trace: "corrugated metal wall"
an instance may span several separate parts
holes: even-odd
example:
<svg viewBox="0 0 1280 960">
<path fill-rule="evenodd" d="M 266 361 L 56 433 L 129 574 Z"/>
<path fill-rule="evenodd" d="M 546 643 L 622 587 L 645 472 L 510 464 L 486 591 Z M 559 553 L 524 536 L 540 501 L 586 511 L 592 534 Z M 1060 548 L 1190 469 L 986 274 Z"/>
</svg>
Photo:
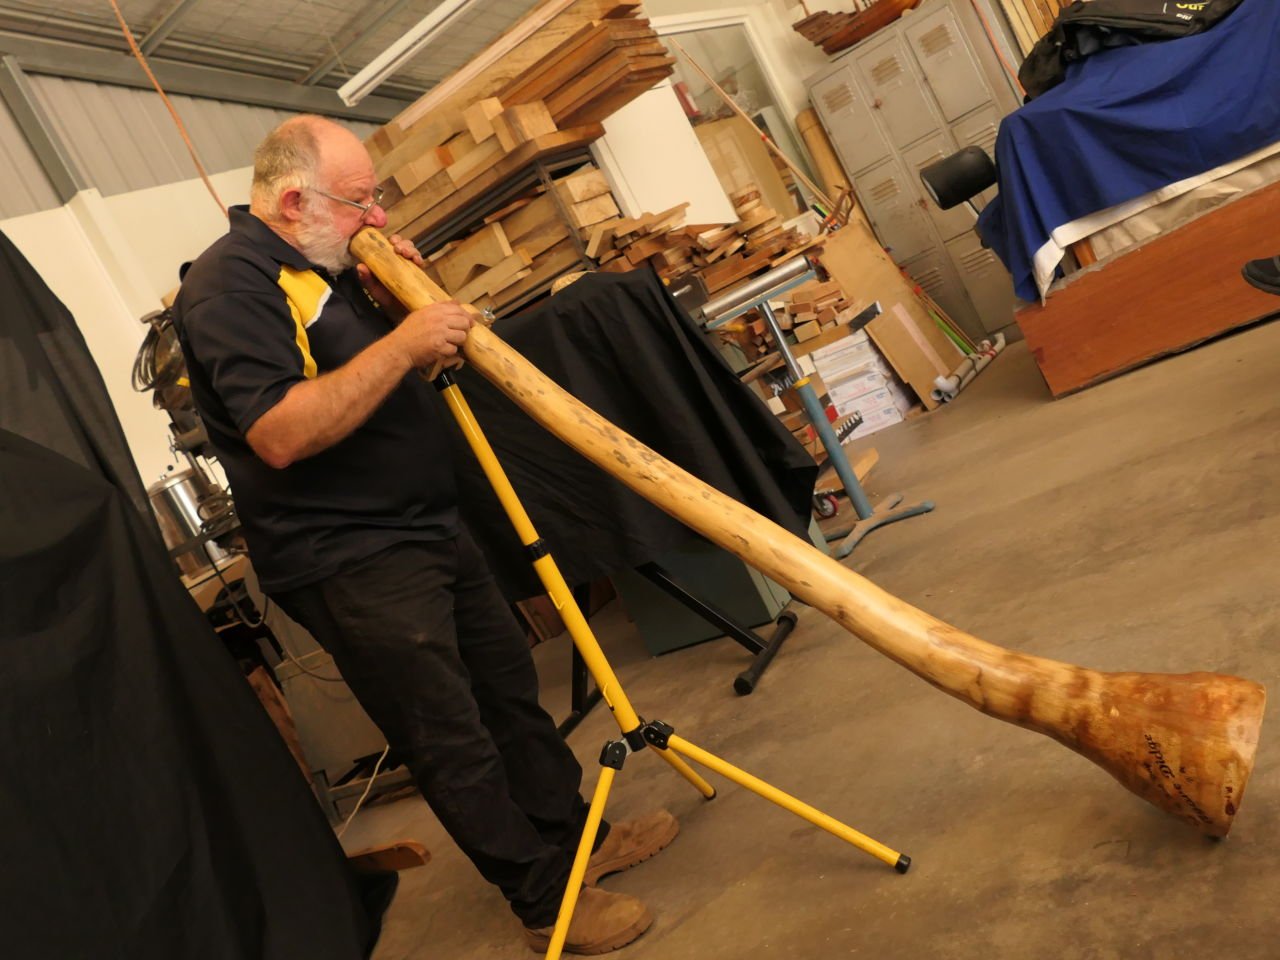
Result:
<svg viewBox="0 0 1280 960">
<path fill-rule="evenodd" d="M 59 206 L 60 200 L 35 154 L 6 104 L 0 99 L 0 185 L 0 219 L 24 215 Z"/>
<path fill-rule="evenodd" d="M 29 79 L 37 100 L 88 182 L 106 196 L 194 178 L 198 175 L 172 118 L 156 92 L 34 74 Z M 255 146 L 269 130 L 292 114 L 286 111 L 189 96 L 170 96 L 208 172 L 217 173 L 250 165 Z M 0 174 L 8 186 L 0 192 L 0 219 L 59 206 L 59 201 L 9 110 L 0 103 Z M 347 124 L 362 139 L 375 130 L 374 124 L 351 122 Z"/>
</svg>

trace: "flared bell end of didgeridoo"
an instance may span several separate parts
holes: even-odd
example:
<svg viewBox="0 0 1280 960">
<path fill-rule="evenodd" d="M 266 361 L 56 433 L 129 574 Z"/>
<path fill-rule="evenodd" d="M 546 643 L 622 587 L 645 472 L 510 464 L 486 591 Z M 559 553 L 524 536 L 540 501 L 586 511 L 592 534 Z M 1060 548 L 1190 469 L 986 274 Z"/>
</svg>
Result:
<svg viewBox="0 0 1280 960">
<path fill-rule="evenodd" d="M 1061 732 L 1061 740 L 1105 769 L 1134 793 L 1210 836 L 1225 838 L 1239 809 L 1253 768 L 1266 700 L 1265 688 L 1258 683 L 1236 677 L 1202 672 L 1180 675 L 1137 673 L 1101 674 L 1091 716 Z"/>
</svg>

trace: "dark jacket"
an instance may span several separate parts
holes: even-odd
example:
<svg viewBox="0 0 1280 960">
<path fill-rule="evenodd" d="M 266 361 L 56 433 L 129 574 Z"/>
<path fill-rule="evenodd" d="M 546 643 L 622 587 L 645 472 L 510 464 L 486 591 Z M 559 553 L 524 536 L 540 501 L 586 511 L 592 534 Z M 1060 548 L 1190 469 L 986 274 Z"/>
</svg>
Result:
<svg viewBox="0 0 1280 960">
<path fill-rule="evenodd" d="M 1019 70 L 1019 78 L 1029 101 L 1064 81 L 1067 65 L 1105 49 L 1173 39 L 1205 31 L 1230 14 L 1243 0 L 1082 0 L 1077 0 L 1061 12 L 1050 31 L 1034 46 Z M 1271 0 L 1253 0 L 1257 2 L 1275 2 Z"/>
</svg>

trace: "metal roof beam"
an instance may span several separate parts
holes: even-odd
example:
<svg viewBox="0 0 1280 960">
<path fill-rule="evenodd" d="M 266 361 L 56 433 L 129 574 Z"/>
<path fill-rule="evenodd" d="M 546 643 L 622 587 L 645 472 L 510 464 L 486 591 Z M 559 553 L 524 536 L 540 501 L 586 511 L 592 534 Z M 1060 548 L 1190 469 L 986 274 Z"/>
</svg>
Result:
<svg viewBox="0 0 1280 960">
<path fill-rule="evenodd" d="M 198 0 L 177 0 L 174 4 L 163 14 L 157 24 L 150 29 L 140 42 L 140 48 L 144 54 L 149 55 L 162 43 L 177 26 Z"/>
<path fill-rule="evenodd" d="M 61 202 L 66 203 L 81 190 L 88 188 L 89 183 L 34 95 L 29 82 L 17 60 L 12 55 L 2 55 L 0 59 L 0 97 L 10 110 L 50 181 Z"/>
<path fill-rule="evenodd" d="M 151 58 L 148 64 L 166 92 L 269 107 L 290 111 L 316 113 L 329 116 L 383 123 L 404 109 L 406 100 L 372 96 L 353 107 L 346 106 L 334 91 L 239 72 Z M 12 54 L 24 70 L 28 72 L 123 86 L 151 89 L 151 84 L 132 55 L 80 45 L 0 33 L 0 54 Z"/>
</svg>

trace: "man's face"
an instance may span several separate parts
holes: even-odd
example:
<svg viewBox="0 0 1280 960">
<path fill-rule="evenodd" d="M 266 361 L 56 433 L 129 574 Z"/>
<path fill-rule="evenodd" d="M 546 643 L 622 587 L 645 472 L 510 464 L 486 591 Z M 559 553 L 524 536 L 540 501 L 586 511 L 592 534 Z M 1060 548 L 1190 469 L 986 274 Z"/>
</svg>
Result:
<svg viewBox="0 0 1280 960">
<path fill-rule="evenodd" d="M 384 227 L 387 221 L 385 213 L 379 205 L 360 210 L 372 201 L 376 182 L 375 172 L 369 157 L 360 141 L 345 131 L 337 130 L 322 138 L 321 145 L 322 160 L 314 187 L 302 190 L 301 205 L 302 216 L 295 228 L 295 240 L 299 249 L 313 263 L 333 273 L 337 273 L 354 265 L 354 260 L 348 250 L 350 239 L 364 226 Z"/>
</svg>

